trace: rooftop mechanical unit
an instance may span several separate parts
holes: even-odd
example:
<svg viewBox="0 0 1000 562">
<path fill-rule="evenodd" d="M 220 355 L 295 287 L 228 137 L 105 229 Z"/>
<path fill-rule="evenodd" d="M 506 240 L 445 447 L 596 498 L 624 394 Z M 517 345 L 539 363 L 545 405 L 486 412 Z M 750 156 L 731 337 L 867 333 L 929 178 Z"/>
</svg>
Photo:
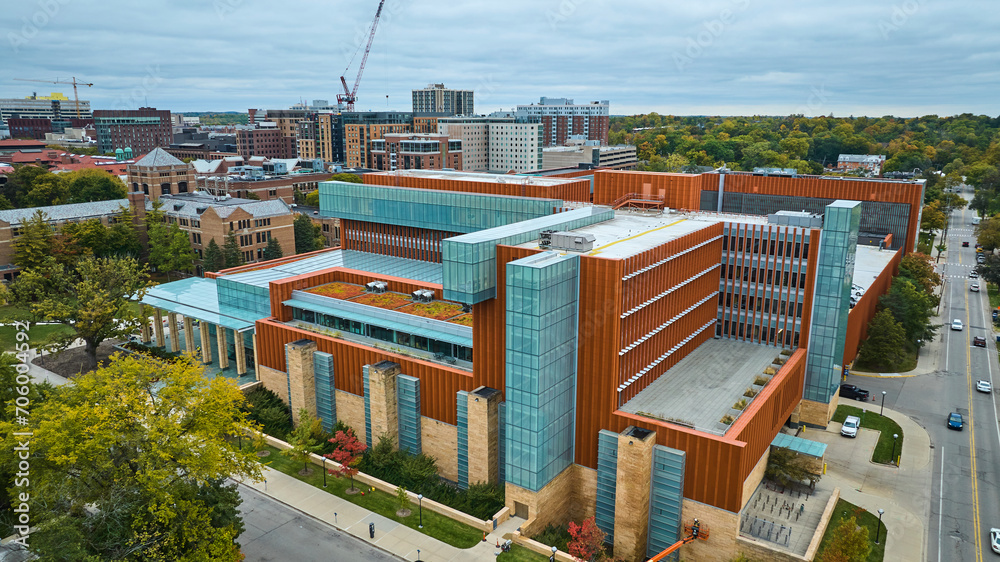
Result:
<svg viewBox="0 0 1000 562">
<path fill-rule="evenodd" d="M 412 292 L 412 298 L 414 302 L 423 303 L 428 303 L 433 301 L 435 294 L 433 290 L 425 289 L 419 289 Z"/>
<path fill-rule="evenodd" d="M 548 247 L 554 250 L 564 250 L 580 252 L 585 252 L 593 250 L 596 239 L 593 234 L 583 234 L 574 232 L 562 231 L 551 233 Z"/>
<path fill-rule="evenodd" d="M 366 284 L 366 290 L 371 293 L 385 293 L 389 285 L 384 281 L 377 281 L 372 281 Z"/>
</svg>

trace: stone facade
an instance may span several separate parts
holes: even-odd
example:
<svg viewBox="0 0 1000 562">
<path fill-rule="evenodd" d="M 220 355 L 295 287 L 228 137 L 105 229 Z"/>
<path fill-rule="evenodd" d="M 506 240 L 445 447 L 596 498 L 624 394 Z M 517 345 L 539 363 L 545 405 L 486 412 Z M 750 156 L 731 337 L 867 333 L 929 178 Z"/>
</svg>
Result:
<svg viewBox="0 0 1000 562">
<path fill-rule="evenodd" d="M 425 416 L 421 419 L 421 440 L 422 452 L 434 458 L 441 476 L 452 481 L 457 481 L 458 477 L 457 462 L 457 427 Z M 362 403 L 362 417 L 363 421 L 363 401 Z"/>
<path fill-rule="evenodd" d="M 492 483 L 499 481 L 498 449 L 499 427 L 499 405 L 502 400 L 502 395 L 498 390 L 486 387 L 481 387 L 468 394 L 468 457 L 469 483 L 487 482 Z"/>
<path fill-rule="evenodd" d="M 364 400 L 363 396 L 359 396 L 342 390 L 336 390 L 336 409 L 338 420 L 342 421 L 352 428 L 357 439 L 362 442 L 365 442 L 367 437 L 366 431 L 364 407 Z M 423 426 L 427 428 L 426 418 Z"/>
<path fill-rule="evenodd" d="M 397 363 L 386 360 L 373 365 L 368 365 L 368 383 L 371 427 L 373 444 L 377 443 L 383 434 L 392 438 L 395 448 L 398 448 L 398 407 L 396 385 L 396 378 L 401 372 L 401 366 Z"/>
<path fill-rule="evenodd" d="M 650 490 L 652 477 L 653 448 L 656 444 L 656 433 L 647 431 L 642 436 L 630 434 L 630 428 L 618 435 L 618 449 L 616 481 L 614 551 L 617 556 L 627 561 L 637 561 L 645 559 L 649 522 Z"/>
<path fill-rule="evenodd" d="M 506 482 L 506 505 L 514 515 L 519 517 L 516 503 L 527 507 L 527 521 L 521 527 L 523 535 L 528 536 L 541 531 L 550 524 L 565 525 L 570 521 L 579 522 L 594 513 L 594 495 L 596 491 L 596 472 L 573 463 L 551 481 L 537 493 Z"/>
<path fill-rule="evenodd" d="M 682 512 L 682 520 L 686 526 L 697 518 L 703 527 L 707 526 L 710 536 L 708 540 L 696 540 L 680 548 L 681 559 L 711 562 L 728 562 L 737 554 L 736 541 L 738 534 L 739 514 L 720 509 L 713 506 L 690 500 L 684 498 Z"/>
<path fill-rule="evenodd" d="M 287 375 L 285 372 L 259 365 L 256 371 L 259 380 L 263 383 L 264 387 L 273 392 L 286 403 L 288 403 L 288 390 Z M 338 405 L 338 413 L 339 411 L 339 403 Z"/>
<path fill-rule="evenodd" d="M 757 464 L 745 480 L 743 486 L 743 491 L 740 505 L 745 506 L 762 480 L 766 469 L 770 454 L 770 448 L 768 448 Z"/>
<path fill-rule="evenodd" d="M 803 424 L 810 427 L 822 428 L 826 428 L 833 416 L 839 403 L 839 389 L 832 395 L 830 404 L 803 399 L 797 409 L 799 419 L 799 423 Z"/>
<path fill-rule="evenodd" d="M 315 417 L 316 413 L 315 378 L 313 353 L 318 349 L 316 343 L 310 340 L 301 339 L 285 345 L 288 377 L 291 394 L 289 404 L 292 411 L 293 422 L 297 424 L 299 420 L 299 409 L 303 408 Z"/>
</svg>

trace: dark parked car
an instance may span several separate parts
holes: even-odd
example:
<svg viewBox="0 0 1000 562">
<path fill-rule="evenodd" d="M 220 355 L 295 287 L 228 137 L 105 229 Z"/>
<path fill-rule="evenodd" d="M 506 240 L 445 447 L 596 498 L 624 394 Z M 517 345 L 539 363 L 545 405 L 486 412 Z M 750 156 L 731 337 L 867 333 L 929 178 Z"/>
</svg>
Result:
<svg viewBox="0 0 1000 562">
<path fill-rule="evenodd" d="M 979 347 L 986 347 L 986 337 L 976 336 L 973 341 L 973 345 Z"/>
<path fill-rule="evenodd" d="M 969 247 L 969 245 L 970 245 L 968 241 L 963 241 L 962 243 L 962 247 Z"/>
<path fill-rule="evenodd" d="M 869 391 L 861 389 L 854 385 L 848 384 L 842 384 L 840 387 L 840 397 L 862 401 L 867 401 L 869 398 Z"/>
<path fill-rule="evenodd" d="M 947 424 L 948 428 L 951 429 L 961 430 L 964 424 L 962 415 L 955 412 L 949 413 Z"/>
</svg>

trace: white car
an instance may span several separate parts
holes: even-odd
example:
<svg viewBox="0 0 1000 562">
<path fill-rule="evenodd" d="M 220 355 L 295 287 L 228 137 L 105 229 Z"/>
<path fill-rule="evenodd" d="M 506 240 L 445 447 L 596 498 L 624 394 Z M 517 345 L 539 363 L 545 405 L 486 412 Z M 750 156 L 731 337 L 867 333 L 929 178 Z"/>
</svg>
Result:
<svg viewBox="0 0 1000 562">
<path fill-rule="evenodd" d="M 996 553 L 1000 553 L 1000 529 L 996 528 L 992 528 L 990 531 L 990 543 L 992 550 Z"/>
<path fill-rule="evenodd" d="M 972 283 L 970 286 L 970 291 L 974 292 L 978 292 L 980 291 L 980 287 L 978 283 Z"/>
<path fill-rule="evenodd" d="M 954 319 L 951 325 L 951 329 L 954 330 L 959 331 L 963 330 L 964 326 L 962 321 L 959 319 Z"/>
<path fill-rule="evenodd" d="M 991 385 L 989 381 L 983 380 L 979 380 L 976 384 L 977 391 L 988 393 L 991 393 Z"/>
</svg>

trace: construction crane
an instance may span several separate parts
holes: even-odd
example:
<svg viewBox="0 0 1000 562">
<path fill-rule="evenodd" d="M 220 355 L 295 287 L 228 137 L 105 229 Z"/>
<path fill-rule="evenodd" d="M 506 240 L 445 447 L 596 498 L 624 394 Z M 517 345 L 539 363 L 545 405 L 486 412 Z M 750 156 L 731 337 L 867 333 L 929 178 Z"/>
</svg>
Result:
<svg viewBox="0 0 1000 562">
<path fill-rule="evenodd" d="M 709 530 L 707 524 L 700 523 L 698 519 L 694 519 L 693 523 L 684 525 L 687 535 L 663 551 L 648 560 L 647 562 L 659 562 L 682 547 L 682 546 L 699 539 L 703 540 L 707 540 L 709 536 Z"/>
<path fill-rule="evenodd" d="M 344 90 L 344 94 L 337 94 L 338 104 L 347 104 L 347 111 L 354 111 L 355 107 L 356 95 L 365 66 L 375 34 L 385 0 L 380 0 L 376 14 L 371 26 L 364 54 L 361 60 L 356 79 L 354 83 L 353 89 L 349 89 L 345 78 L 342 74 L 340 78 Z M 346 74 L 357 54 L 357 50 L 345 69 L 344 74 Z"/>
<path fill-rule="evenodd" d="M 52 81 L 50 80 L 45 80 L 25 79 L 15 78 L 14 80 L 34 82 L 57 84 L 72 84 L 74 89 L 74 93 L 75 107 L 78 120 L 81 118 L 81 114 L 79 106 L 78 89 L 77 90 L 78 85 L 92 87 L 93 83 L 78 82 L 74 76 L 71 81 L 59 80 Z"/>
</svg>

